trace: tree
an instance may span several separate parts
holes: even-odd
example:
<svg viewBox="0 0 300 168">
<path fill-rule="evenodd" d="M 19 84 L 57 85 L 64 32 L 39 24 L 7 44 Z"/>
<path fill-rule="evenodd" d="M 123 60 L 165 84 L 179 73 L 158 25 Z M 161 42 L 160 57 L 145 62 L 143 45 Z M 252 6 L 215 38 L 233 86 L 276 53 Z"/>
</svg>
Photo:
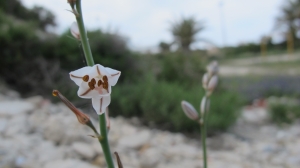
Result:
<svg viewBox="0 0 300 168">
<path fill-rule="evenodd" d="M 193 17 L 189 17 L 187 18 L 183 18 L 180 20 L 176 22 L 172 23 L 171 27 L 171 31 L 174 37 L 175 42 L 178 43 L 179 47 L 184 51 L 190 51 L 190 45 L 196 41 L 196 35 L 204 29 L 204 27 L 203 23 L 198 21 Z"/>
<path fill-rule="evenodd" d="M 166 42 L 160 42 L 159 44 L 160 52 L 169 52 L 170 50 L 170 48 L 172 44 L 170 44 Z"/>
<path fill-rule="evenodd" d="M 281 9 L 281 15 L 276 19 L 275 28 L 276 29 L 282 30 L 283 29 L 287 37 L 291 39 L 297 39 L 297 33 L 300 27 L 300 0 L 287 0 Z"/>
</svg>

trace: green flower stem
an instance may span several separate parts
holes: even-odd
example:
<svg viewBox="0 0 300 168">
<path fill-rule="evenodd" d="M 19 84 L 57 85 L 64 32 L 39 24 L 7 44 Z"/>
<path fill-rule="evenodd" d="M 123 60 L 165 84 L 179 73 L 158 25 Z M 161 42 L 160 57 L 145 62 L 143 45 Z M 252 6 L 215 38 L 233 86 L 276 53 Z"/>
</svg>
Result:
<svg viewBox="0 0 300 168">
<path fill-rule="evenodd" d="M 99 115 L 99 119 L 100 131 L 102 138 L 99 142 L 101 143 L 102 148 L 108 167 L 109 168 L 114 168 L 114 164 L 112 158 L 108 141 L 108 138 L 106 126 L 106 121 L 105 114 L 101 114 L 103 115 Z"/>
<path fill-rule="evenodd" d="M 88 40 L 84 24 L 83 19 L 83 17 L 81 7 L 81 0 L 77 0 L 76 3 L 76 8 L 78 15 L 77 13 L 76 18 L 78 25 L 78 26 L 80 33 L 81 40 L 82 44 L 82 48 L 83 48 L 86 60 L 88 66 L 93 66 L 94 64 L 94 62 L 92 54 Z"/>
<path fill-rule="evenodd" d="M 208 109 L 209 103 L 208 105 L 209 99 L 206 95 L 205 108 L 204 106 L 205 111 L 203 117 L 202 115 L 202 120 L 203 118 L 201 125 L 200 123 L 201 135 L 202 146 L 203 154 L 203 164 L 204 168 L 207 168 L 207 157 L 206 144 L 206 140 L 207 132 L 206 134 L 207 128 L 207 117 Z"/>
<path fill-rule="evenodd" d="M 90 47 L 87 36 L 86 31 L 84 25 L 82 12 L 81 7 L 81 0 L 77 0 L 76 3 L 76 9 L 77 11 L 76 18 L 78 25 L 80 33 L 81 41 L 83 50 L 85 55 L 86 61 L 88 66 L 93 66 L 94 64 L 94 62 Z M 100 143 L 102 147 L 103 152 L 105 156 L 106 161 L 108 166 L 108 168 L 114 168 L 113 160 L 112 157 L 109 146 L 108 141 L 107 131 L 106 126 L 106 122 L 105 115 L 99 115 L 99 117 L 101 140 L 99 140 Z"/>
</svg>

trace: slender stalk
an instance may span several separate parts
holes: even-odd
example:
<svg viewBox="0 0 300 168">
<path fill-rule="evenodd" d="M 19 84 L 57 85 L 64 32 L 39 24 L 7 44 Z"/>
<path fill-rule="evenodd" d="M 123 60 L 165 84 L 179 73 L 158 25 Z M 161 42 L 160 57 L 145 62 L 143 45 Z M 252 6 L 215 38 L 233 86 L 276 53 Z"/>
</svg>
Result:
<svg viewBox="0 0 300 168">
<path fill-rule="evenodd" d="M 88 66 L 93 66 L 94 64 L 94 62 L 92 54 L 88 40 L 84 24 L 83 20 L 83 16 L 81 8 L 81 0 L 77 0 L 76 3 L 76 8 L 78 15 L 77 14 L 76 18 L 78 25 L 78 27 L 80 32 L 80 36 L 86 60 Z"/>
<path fill-rule="evenodd" d="M 82 46 L 85 56 L 86 62 L 88 66 L 93 66 L 94 64 L 94 62 L 92 54 L 88 40 L 86 32 L 84 25 L 82 12 L 81 7 L 81 0 L 76 0 L 76 9 L 78 14 L 76 17 L 80 33 L 81 40 Z M 108 167 L 109 168 L 114 168 L 114 166 L 113 161 L 108 142 L 108 138 L 107 134 L 106 123 L 105 115 L 99 115 L 99 122 L 101 138 L 99 141 L 103 150 Z"/>
<path fill-rule="evenodd" d="M 109 168 L 114 168 L 114 164 L 112 159 L 112 155 L 111 154 L 109 145 L 108 140 L 106 125 L 106 119 L 104 114 L 100 115 L 99 116 L 100 133 L 102 137 L 103 138 L 99 141 L 101 144 L 102 148 L 108 167 Z"/>
<path fill-rule="evenodd" d="M 206 134 L 207 124 L 207 116 L 209 103 L 209 99 L 210 98 L 206 97 L 205 106 L 204 108 L 205 110 L 203 117 L 202 115 L 203 119 L 203 120 L 201 124 L 200 123 L 201 135 L 202 146 L 203 154 L 203 164 L 204 168 L 207 168 L 207 155 L 206 144 L 206 140 L 207 132 Z"/>
</svg>

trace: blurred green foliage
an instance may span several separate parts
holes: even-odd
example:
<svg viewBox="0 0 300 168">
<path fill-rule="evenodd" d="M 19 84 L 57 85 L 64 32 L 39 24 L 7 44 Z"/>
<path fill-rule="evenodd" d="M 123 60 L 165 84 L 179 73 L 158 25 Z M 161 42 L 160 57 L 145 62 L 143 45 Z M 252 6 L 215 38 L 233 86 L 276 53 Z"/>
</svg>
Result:
<svg viewBox="0 0 300 168">
<path fill-rule="evenodd" d="M 283 98 L 276 100 L 278 101 L 269 102 L 269 110 L 271 117 L 271 121 L 274 122 L 279 125 L 286 124 L 290 124 L 294 122 L 296 120 L 300 118 L 300 107 L 299 102 L 293 102 L 298 99 L 289 98 L 281 97 Z M 282 101 L 283 100 L 285 101 Z"/>
<path fill-rule="evenodd" d="M 180 104 L 182 100 L 190 101 L 199 112 L 200 102 L 204 94 L 204 91 L 200 84 L 189 86 L 167 81 L 157 81 L 149 74 L 146 79 L 143 79 L 134 85 L 130 84 L 125 84 L 119 87 L 114 88 L 112 95 L 112 103 L 110 107 L 112 116 L 120 115 L 120 114 L 127 117 L 138 116 L 148 125 L 153 125 L 161 129 L 166 129 L 174 131 L 194 132 L 199 131 L 199 125 L 195 122 L 187 118 L 183 112 Z M 229 92 L 223 89 L 217 89 L 211 98 L 211 106 L 209 114 L 208 133 L 226 130 L 236 119 L 238 117 L 239 111 L 244 102 L 236 93 Z"/>
</svg>

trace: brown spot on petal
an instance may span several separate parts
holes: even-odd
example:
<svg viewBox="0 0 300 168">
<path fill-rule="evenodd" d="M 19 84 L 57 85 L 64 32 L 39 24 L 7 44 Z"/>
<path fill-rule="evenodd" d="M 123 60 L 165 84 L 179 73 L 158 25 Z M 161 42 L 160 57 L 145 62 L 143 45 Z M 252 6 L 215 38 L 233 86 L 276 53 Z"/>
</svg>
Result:
<svg viewBox="0 0 300 168">
<path fill-rule="evenodd" d="M 80 95 L 81 96 L 83 96 L 89 93 L 92 89 L 88 89 L 87 91 Z"/>
</svg>

